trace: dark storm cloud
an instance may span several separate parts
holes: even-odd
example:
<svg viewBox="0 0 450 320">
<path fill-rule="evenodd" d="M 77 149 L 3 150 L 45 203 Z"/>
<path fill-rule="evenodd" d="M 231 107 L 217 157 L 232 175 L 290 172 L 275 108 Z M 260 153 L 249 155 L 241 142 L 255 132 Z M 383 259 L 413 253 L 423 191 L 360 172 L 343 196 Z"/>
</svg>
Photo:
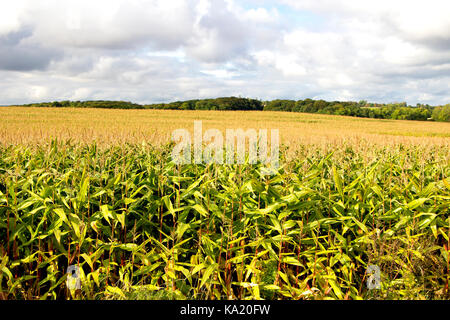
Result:
<svg viewBox="0 0 450 320">
<path fill-rule="evenodd" d="M 431 38 L 421 40 L 420 42 L 429 47 L 435 50 L 446 51 L 450 51 L 450 35 L 446 37 L 429 37 Z"/>
<path fill-rule="evenodd" d="M 380 70 L 373 73 L 374 75 L 379 77 L 385 81 L 390 81 L 395 79 L 404 80 L 414 80 L 429 79 L 446 77 L 450 77 L 450 63 L 448 64 L 438 65 L 438 67 L 432 68 L 430 65 L 418 66 L 392 67 L 387 70 Z"/>
<path fill-rule="evenodd" d="M 0 37 L 0 69 L 12 71 L 21 71 L 42 70 L 46 69 L 49 64 L 52 60 L 60 58 L 62 55 L 61 51 L 56 49 L 44 47 L 38 43 L 34 43 L 30 41 L 33 33 L 31 27 L 26 27 L 16 31 L 10 32 Z"/>
</svg>

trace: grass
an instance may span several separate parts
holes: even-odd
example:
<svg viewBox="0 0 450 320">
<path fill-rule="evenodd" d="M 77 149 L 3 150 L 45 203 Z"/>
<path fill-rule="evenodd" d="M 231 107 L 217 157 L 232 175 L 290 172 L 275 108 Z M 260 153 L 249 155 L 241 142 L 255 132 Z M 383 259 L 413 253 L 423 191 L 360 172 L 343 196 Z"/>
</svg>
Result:
<svg viewBox="0 0 450 320">
<path fill-rule="evenodd" d="M 276 112 L 253 113 L 249 112 L 66 109 L 0 108 L 0 298 L 7 299 L 381 299 L 449 299 L 450 194 L 448 138 L 429 136 L 448 132 L 449 124 L 406 121 L 381 122 L 376 120 Z M 282 143 L 281 168 L 275 176 L 260 176 L 260 165 L 175 165 L 170 158 L 171 146 L 166 139 L 174 128 L 192 128 L 193 119 L 204 119 L 204 128 L 279 128 Z M 67 265 L 78 265 L 82 271 L 82 290 L 70 292 L 65 285 Z M 381 270 L 381 289 L 368 291 L 366 268 L 376 264 Z M 382 135 L 390 131 L 424 133 L 419 137 Z"/>
</svg>

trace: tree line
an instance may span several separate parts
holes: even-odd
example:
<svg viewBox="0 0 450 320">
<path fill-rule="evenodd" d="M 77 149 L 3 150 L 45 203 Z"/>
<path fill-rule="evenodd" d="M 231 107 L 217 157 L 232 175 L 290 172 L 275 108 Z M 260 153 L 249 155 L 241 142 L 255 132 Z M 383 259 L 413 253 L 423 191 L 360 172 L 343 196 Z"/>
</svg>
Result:
<svg viewBox="0 0 450 320">
<path fill-rule="evenodd" d="M 420 120 L 424 121 L 429 120 L 450 122 L 450 104 L 442 106 L 433 106 L 421 104 L 414 106 L 409 106 L 406 102 L 382 104 L 376 103 L 369 103 L 364 100 L 358 102 L 348 101 L 331 101 L 307 99 L 301 100 L 285 100 L 279 99 L 268 101 L 237 97 L 222 97 L 214 99 L 199 99 L 183 101 L 177 101 L 169 103 L 147 104 L 140 104 L 124 101 L 110 101 L 106 100 L 84 101 L 59 101 L 39 103 L 35 103 L 24 105 L 31 107 L 66 107 L 89 108 L 134 109 L 159 109 L 182 110 L 219 110 L 280 111 L 327 114 L 369 118 L 386 119 L 413 120 Z"/>
<path fill-rule="evenodd" d="M 407 120 L 431 120 L 434 107 L 427 105 L 408 106 L 405 102 L 399 103 L 380 104 L 370 103 L 363 100 L 359 102 L 345 101 L 334 101 L 330 102 L 323 100 L 304 99 L 306 100 L 274 100 L 266 103 L 264 110 L 277 111 L 285 111 L 313 113 L 327 114 L 360 117 L 369 118 Z"/>
</svg>

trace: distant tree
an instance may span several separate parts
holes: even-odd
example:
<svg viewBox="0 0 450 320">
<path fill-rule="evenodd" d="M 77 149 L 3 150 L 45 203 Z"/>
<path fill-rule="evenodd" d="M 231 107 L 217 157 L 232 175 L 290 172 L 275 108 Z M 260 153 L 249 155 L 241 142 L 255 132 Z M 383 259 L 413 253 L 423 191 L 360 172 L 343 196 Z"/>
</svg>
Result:
<svg viewBox="0 0 450 320">
<path fill-rule="evenodd" d="M 283 100 L 278 99 L 270 101 L 269 101 L 264 108 L 264 110 L 271 111 L 292 111 L 296 105 L 296 101 L 292 100 Z"/>
<path fill-rule="evenodd" d="M 326 101 L 322 100 L 318 100 L 313 103 L 313 108 L 315 111 L 313 112 L 317 112 L 327 107 L 327 105 L 328 105 Z"/>
<path fill-rule="evenodd" d="M 185 110 L 193 110 L 195 107 L 195 101 L 194 103 L 190 101 L 186 101 L 181 104 L 180 109 Z"/>
<path fill-rule="evenodd" d="M 448 105 L 437 107 L 435 108 L 432 113 L 432 119 L 436 121 L 439 121 L 450 122 L 450 104 L 446 104 Z"/>
<path fill-rule="evenodd" d="M 368 103 L 367 102 L 366 100 L 360 100 L 358 103 L 359 106 L 362 107 L 366 107 Z"/>
</svg>

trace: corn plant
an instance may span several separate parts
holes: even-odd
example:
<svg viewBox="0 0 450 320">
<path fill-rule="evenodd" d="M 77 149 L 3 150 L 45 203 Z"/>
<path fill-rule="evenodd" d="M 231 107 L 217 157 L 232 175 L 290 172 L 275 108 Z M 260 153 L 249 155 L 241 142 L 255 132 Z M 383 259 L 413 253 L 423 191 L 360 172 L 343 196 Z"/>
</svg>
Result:
<svg viewBox="0 0 450 320">
<path fill-rule="evenodd" d="M 0 147 L 0 298 L 5 299 L 448 299 L 449 266 L 450 190 L 448 151 L 437 147 L 424 151 L 414 146 L 379 147 L 366 154 L 355 152 L 351 145 L 337 150 L 300 148 L 289 160 L 282 155 L 281 168 L 272 176 L 261 175 L 261 165 L 174 164 L 170 157 L 171 146 L 158 147 L 136 144 L 102 147 L 96 145 L 54 141 L 32 147 L 13 145 Z M 71 265 L 79 266 L 82 288 L 73 292 L 66 286 L 67 268 Z M 366 285 L 368 265 L 377 265 L 381 271 L 381 289 L 369 290 Z"/>
</svg>

